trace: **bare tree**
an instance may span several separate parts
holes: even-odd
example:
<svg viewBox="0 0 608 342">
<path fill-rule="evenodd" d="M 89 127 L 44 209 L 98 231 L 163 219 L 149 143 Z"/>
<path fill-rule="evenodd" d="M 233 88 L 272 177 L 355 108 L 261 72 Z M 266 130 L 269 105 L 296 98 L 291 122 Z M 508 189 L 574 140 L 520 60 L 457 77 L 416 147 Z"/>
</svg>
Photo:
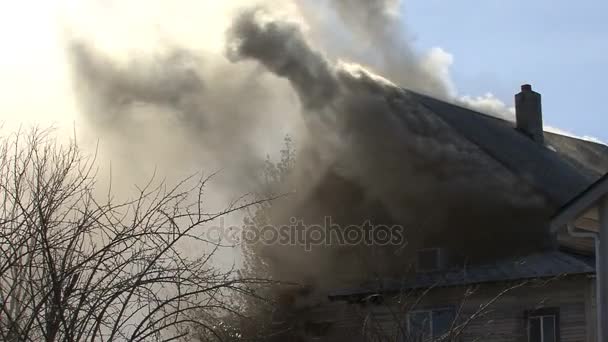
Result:
<svg viewBox="0 0 608 342">
<path fill-rule="evenodd" d="M 102 201 L 96 194 L 96 177 L 95 158 L 83 155 L 74 142 L 62 145 L 57 142 L 49 131 L 35 129 L 26 134 L 19 132 L 0 139 L 0 341 L 82 341 L 86 340 L 169 341 L 185 337 L 194 326 L 209 332 L 208 336 L 220 339 L 213 317 L 219 318 L 226 313 L 238 313 L 238 307 L 232 299 L 234 294 L 254 295 L 252 286 L 266 281 L 258 279 L 240 277 L 236 271 L 216 269 L 210 261 L 217 248 L 206 236 L 205 225 L 219 217 L 263 201 L 249 202 L 242 198 L 230 204 L 226 209 L 216 213 L 207 213 L 202 206 L 203 193 L 210 177 L 190 177 L 171 187 L 164 182 L 151 181 L 139 189 L 133 199 L 117 203 L 110 190 Z"/>
</svg>

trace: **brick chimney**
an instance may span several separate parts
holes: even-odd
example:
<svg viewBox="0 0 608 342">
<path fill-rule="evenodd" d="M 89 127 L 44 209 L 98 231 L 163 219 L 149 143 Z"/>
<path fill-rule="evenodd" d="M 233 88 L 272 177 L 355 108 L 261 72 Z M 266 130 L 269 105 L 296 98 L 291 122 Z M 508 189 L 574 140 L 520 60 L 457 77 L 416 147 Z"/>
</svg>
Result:
<svg viewBox="0 0 608 342">
<path fill-rule="evenodd" d="M 530 84 L 525 84 L 521 86 L 521 92 L 515 95 L 516 119 L 516 126 L 518 130 L 540 144 L 544 142 L 541 100 L 541 95 L 533 90 Z"/>
</svg>

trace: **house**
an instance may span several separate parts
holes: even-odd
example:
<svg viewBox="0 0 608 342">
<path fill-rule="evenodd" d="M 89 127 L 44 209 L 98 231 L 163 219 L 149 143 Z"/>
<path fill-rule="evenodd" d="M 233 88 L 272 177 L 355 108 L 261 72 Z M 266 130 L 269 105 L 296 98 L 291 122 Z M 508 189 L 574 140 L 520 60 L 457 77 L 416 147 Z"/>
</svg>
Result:
<svg viewBox="0 0 608 342">
<path fill-rule="evenodd" d="M 398 268 L 405 264 L 414 265 L 400 272 L 376 273 L 365 280 L 353 280 L 325 286 L 318 291 L 325 299 L 307 301 L 308 312 L 300 317 L 304 336 L 311 340 L 346 340 L 417 341 L 442 338 L 447 341 L 590 342 L 597 339 L 596 309 L 595 250 L 592 237 L 598 230 L 598 213 L 594 206 L 608 189 L 608 147 L 597 143 L 544 131 L 542 121 L 541 96 L 525 84 L 516 96 L 516 122 L 511 122 L 406 90 L 401 95 L 418 104 L 491 159 L 544 199 L 543 204 L 526 211 L 487 212 L 483 224 L 496 225 L 497 229 L 460 223 L 410 243 L 411 252 L 401 256 Z M 478 214 L 473 206 L 464 216 Z M 487 193 L 488 201 L 495 195 Z"/>
<path fill-rule="evenodd" d="M 598 289 L 596 296 L 596 314 L 597 326 L 596 333 L 597 341 L 603 341 L 607 335 L 608 319 L 608 198 L 608 174 L 606 174 L 564 206 L 552 220 L 552 230 L 563 236 L 564 227 L 570 239 L 561 238 L 564 244 L 569 244 L 576 249 L 595 253 L 596 269 L 596 289 Z M 590 247 L 588 243 L 584 244 L 585 240 L 594 240 L 594 246 Z"/>
</svg>

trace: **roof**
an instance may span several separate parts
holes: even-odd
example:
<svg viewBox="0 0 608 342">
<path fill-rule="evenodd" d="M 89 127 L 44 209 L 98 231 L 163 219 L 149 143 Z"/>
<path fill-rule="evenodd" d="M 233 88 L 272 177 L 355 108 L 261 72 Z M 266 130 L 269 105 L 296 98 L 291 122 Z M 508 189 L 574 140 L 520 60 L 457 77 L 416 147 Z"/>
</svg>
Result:
<svg viewBox="0 0 608 342">
<path fill-rule="evenodd" d="M 441 272 L 425 273 L 418 273 L 410 279 L 398 280 L 384 280 L 356 288 L 335 290 L 329 294 L 329 299 L 345 299 L 355 297 L 366 296 L 379 293 L 397 293 L 404 290 L 423 289 L 434 287 L 449 287 L 485 283 L 533 279 L 543 279 L 569 275 L 591 274 L 595 273 L 595 263 L 593 258 L 582 256 L 561 251 L 552 251 L 548 252 L 532 254 L 524 257 L 511 257 L 485 264 Z"/>
<path fill-rule="evenodd" d="M 545 145 L 539 144 L 517 131 L 512 122 L 478 112 L 404 89 L 408 95 L 438 116 L 463 136 L 505 167 L 525 180 L 542 193 L 558 208 L 566 204 L 575 196 L 592 184 L 602 175 L 608 171 L 608 146 L 576 138 L 545 132 Z"/>
<path fill-rule="evenodd" d="M 573 221 L 583 214 L 607 193 L 608 193 L 608 173 L 607 173 L 586 189 L 578 194 L 562 207 L 552 219 L 551 224 L 553 230 L 556 230 L 562 226 L 567 224 L 572 221 Z"/>
<path fill-rule="evenodd" d="M 545 132 L 545 142 L 549 147 L 554 149 L 562 159 L 587 175 L 588 178 L 597 179 L 605 174 L 608 170 L 608 146 L 598 143 L 550 132 Z"/>
</svg>

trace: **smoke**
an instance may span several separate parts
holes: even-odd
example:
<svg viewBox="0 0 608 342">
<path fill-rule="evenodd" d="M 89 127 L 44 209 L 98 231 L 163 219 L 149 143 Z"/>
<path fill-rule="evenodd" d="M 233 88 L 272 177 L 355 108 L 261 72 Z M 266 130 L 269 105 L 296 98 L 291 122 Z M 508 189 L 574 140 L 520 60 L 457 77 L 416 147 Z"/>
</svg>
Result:
<svg viewBox="0 0 608 342">
<path fill-rule="evenodd" d="M 298 101 L 288 84 L 253 65 L 234 65 L 214 48 L 202 49 L 170 43 L 152 44 L 141 52 L 125 54 L 123 50 L 116 51 L 81 34 L 70 38 L 66 49 L 71 62 L 74 88 L 78 99 L 80 112 L 88 123 L 91 136 L 101 140 L 102 158 L 112 159 L 114 182 L 124 186 L 147 179 L 154 172 L 172 179 L 182 177 L 197 171 L 210 172 L 221 170 L 214 183 L 213 196 L 218 207 L 235 196 L 252 191 L 258 182 L 261 168 L 267 154 L 274 153 L 285 135 L 299 131 Z M 222 37 L 224 32 L 215 28 Z"/>
<path fill-rule="evenodd" d="M 228 1 L 225 5 L 200 4 L 189 0 L 181 0 L 172 5 L 136 1 L 125 5 L 94 3 L 77 9 L 78 13 L 90 13 L 89 23 L 79 19 L 76 27 L 69 30 L 67 49 L 80 111 L 88 121 L 94 136 L 100 139 L 113 160 L 113 168 L 121 168 L 134 179 L 140 179 L 156 167 L 167 173 L 203 167 L 207 170 L 223 169 L 224 183 L 232 193 L 251 190 L 257 181 L 254 170 L 268 154 L 273 153 L 285 134 L 290 134 L 304 146 L 308 130 L 304 129 L 299 106 L 309 109 L 334 101 L 341 86 L 335 78 L 335 67 L 330 62 L 354 69 L 359 68 L 351 61 L 361 61 L 367 65 L 366 75 L 388 75 L 395 84 L 448 99 L 453 91 L 447 68 L 452 60 L 439 48 L 421 56 L 411 48 L 400 18 L 401 1 L 358 1 L 354 3 L 337 0 L 318 2 L 295 0 L 283 2 L 264 14 L 268 22 L 264 32 L 251 20 L 244 18 L 261 12 L 249 8 L 262 8 L 267 2 Z M 223 33 L 228 30 L 234 34 L 258 37 L 241 43 L 238 52 L 244 56 L 255 56 L 271 74 L 253 63 L 235 63 L 234 39 L 227 41 Z M 334 120 L 336 116 L 330 113 L 325 119 Z"/>
<path fill-rule="evenodd" d="M 312 35 L 329 57 L 362 63 L 379 75 L 390 78 L 393 82 L 409 89 L 429 94 L 441 98 L 448 99 L 452 94 L 453 88 L 445 70 L 451 64 L 451 60 L 437 60 L 441 49 L 436 48 L 425 54 L 420 54 L 410 46 L 411 38 L 407 32 L 401 16 L 403 4 L 401 0 L 358 0 L 354 1 L 334 0 L 315 2 L 301 0 L 297 2 L 301 9 L 313 23 L 311 27 Z M 315 14 L 320 8 L 330 14 L 324 16 Z"/>
<path fill-rule="evenodd" d="M 83 109 L 96 131 L 111 138 L 113 149 L 134 152 L 127 157 L 132 158 L 135 153 L 138 162 L 152 161 L 166 171 L 173 167 L 179 168 L 197 162 L 209 170 L 224 168 L 230 179 L 240 189 L 251 181 L 255 174 L 253 170 L 263 161 L 264 149 L 269 149 L 281 139 L 282 130 L 273 125 L 271 118 L 279 109 L 288 108 L 289 94 L 279 92 L 271 93 L 269 89 L 282 87 L 273 85 L 277 81 L 269 79 L 255 70 L 241 67 L 229 68 L 222 65 L 205 65 L 215 63 L 186 50 L 174 50 L 154 58 L 142 58 L 129 61 L 122 65 L 113 62 L 87 45 L 73 44 L 70 50 Z M 274 139 L 264 142 L 263 131 L 272 132 Z"/>
<path fill-rule="evenodd" d="M 316 205 L 313 216 L 333 214 L 318 195 L 319 188 L 330 187 L 332 199 L 351 205 L 349 220 L 356 221 L 354 212 L 366 203 L 380 203 L 392 221 L 432 233 L 451 225 L 477 228 L 492 221 L 495 227 L 487 232 L 507 234 L 514 224 L 514 211 L 543 207 L 543 200 L 499 164 L 453 131 L 435 115 L 416 103 L 403 87 L 456 102 L 454 86 L 450 82 L 448 69 L 452 57 L 439 48 L 420 55 L 411 48 L 399 16 L 400 1 L 325 1 L 291 0 L 269 9 L 262 0 L 255 6 L 234 0 L 218 10 L 202 14 L 213 22 L 197 26 L 201 42 L 167 42 L 165 37 L 143 53 L 139 51 L 120 56 L 107 46 L 86 35 L 70 37 L 67 48 L 80 110 L 97 136 L 103 140 L 116 168 L 128 181 L 140 180 L 157 166 L 165 174 L 182 175 L 201 168 L 208 170 L 223 169 L 220 180 L 212 190 L 214 200 L 221 204 L 233 196 L 254 190 L 260 181 L 260 171 L 267 154 L 277 151 L 285 134 L 290 134 L 305 152 L 298 158 L 298 207 L 284 208 L 281 214 L 286 217 L 308 210 L 307 206 Z M 284 269 L 303 275 L 309 270 L 315 278 L 345 264 L 327 263 L 327 255 L 320 255 L 317 264 L 308 255 L 302 258 L 292 257 Z M 362 199 L 357 203 L 344 188 L 326 182 L 336 177 L 361 190 Z M 205 48 L 205 42 L 219 39 L 209 33 L 221 34 L 221 48 Z M 461 103 L 477 106 L 486 99 L 463 99 Z M 226 20 L 213 21 L 216 16 Z"/>
<path fill-rule="evenodd" d="M 458 166 L 466 169 L 462 172 L 470 178 L 475 170 L 487 171 L 486 161 L 482 153 L 455 134 L 435 116 L 413 102 L 407 93 L 392 83 L 370 73 L 364 68 L 337 62 L 333 64 L 309 44 L 296 24 L 287 22 L 270 20 L 267 12 L 259 8 L 243 12 L 235 21 L 229 33 L 230 55 L 235 59 L 254 59 L 278 76 L 288 79 L 304 105 L 303 114 L 310 126 L 317 128 L 316 139 L 328 150 L 336 149 L 336 160 L 344 161 L 351 157 L 353 165 L 345 169 L 352 170 L 370 165 L 377 173 L 378 166 L 390 165 L 397 169 L 395 182 L 401 182 L 405 179 L 417 179 L 414 174 L 415 163 L 438 163 L 436 168 L 422 167 L 429 176 L 443 168 L 453 176 L 459 174 Z M 374 173 L 359 176 L 361 182 L 386 178 Z M 396 183 L 388 185 L 386 190 L 395 188 Z M 458 182 L 457 177 L 453 177 L 448 182 Z M 379 159 L 365 162 L 371 156 Z M 369 185 L 370 191 L 375 191 L 376 186 Z"/>
<path fill-rule="evenodd" d="M 410 234 L 430 236 L 437 234 L 436 240 L 469 247 L 494 234 L 503 235 L 508 239 L 517 236 L 515 227 L 542 227 L 536 214 L 528 215 L 544 205 L 542 198 L 478 148 L 458 135 L 435 115 L 416 103 L 409 92 L 359 66 L 331 60 L 313 46 L 296 23 L 276 19 L 265 9 L 255 8 L 244 11 L 237 17 L 228 33 L 229 54 L 234 61 L 256 61 L 270 72 L 288 80 L 299 96 L 302 107 L 301 113 L 310 131 L 313 157 L 301 156 L 298 162 L 304 171 L 299 184 L 304 191 L 298 195 L 301 200 L 295 207 L 285 209 L 287 216 L 304 211 L 316 218 L 340 212 L 345 219 L 342 224 L 363 223 L 365 204 L 380 202 L 391 223 L 397 222 L 411 228 Z M 331 253 L 296 257 L 279 250 L 273 258 L 285 264 L 280 276 L 297 278 L 308 273 L 308 278 L 329 280 L 324 275 L 355 268 L 361 274 L 369 274 L 386 264 L 375 259 L 365 268 L 342 257 L 337 263 L 326 262 L 336 258 Z M 337 185 L 327 180 L 333 177 L 345 181 Z M 456 232 L 446 232 L 446 226 L 458 227 Z M 477 231 L 487 226 L 484 239 Z M 476 234 L 474 241 L 464 238 L 469 234 Z M 352 191 L 347 188 L 361 189 L 362 195 Z M 343 205 L 337 207 L 330 206 L 337 201 Z M 539 233 L 529 229 L 530 234 Z"/>
<path fill-rule="evenodd" d="M 305 108 L 321 108 L 336 95 L 338 84 L 332 76 L 329 64 L 319 53 L 310 49 L 297 25 L 293 23 L 277 21 L 271 21 L 261 24 L 264 20 L 260 14 L 267 14 L 259 9 L 247 10 L 236 19 L 229 33 L 230 45 L 229 54 L 235 62 L 239 57 L 246 57 L 253 58 L 261 62 L 264 66 L 277 75 L 289 79 L 296 90 Z"/>
<path fill-rule="evenodd" d="M 463 96 L 457 99 L 455 102 L 466 107 L 486 113 L 508 121 L 515 122 L 515 108 L 507 106 L 504 102 L 497 98 L 491 93 L 487 93 L 482 96 Z"/>
</svg>

